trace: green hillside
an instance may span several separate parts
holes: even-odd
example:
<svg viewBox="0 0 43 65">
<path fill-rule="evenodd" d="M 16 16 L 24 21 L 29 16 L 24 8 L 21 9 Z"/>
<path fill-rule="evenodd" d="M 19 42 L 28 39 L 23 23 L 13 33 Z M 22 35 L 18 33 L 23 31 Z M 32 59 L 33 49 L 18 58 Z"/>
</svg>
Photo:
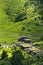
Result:
<svg viewBox="0 0 43 65">
<path fill-rule="evenodd" d="M 16 42 L 20 36 L 29 36 L 30 37 L 32 42 L 43 41 L 43 1 L 41 0 L 0 0 L 0 43 L 6 42 L 7 43 Z"/>
</svg>

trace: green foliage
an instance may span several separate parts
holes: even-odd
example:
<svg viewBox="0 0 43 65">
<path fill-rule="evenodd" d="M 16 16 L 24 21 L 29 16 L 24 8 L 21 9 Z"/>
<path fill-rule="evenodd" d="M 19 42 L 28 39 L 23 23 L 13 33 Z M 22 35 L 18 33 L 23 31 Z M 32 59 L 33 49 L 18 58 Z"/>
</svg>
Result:
<svg viewBox="0 0 43 65">
<path fill-rule="evenodd" d="M 16 1 L 16 0 L 15 1 L 13 0 L 10 2 L 9 3 L 6 8 L 5 11 L 11 21 L 15 21 L 15 19 L 22 11 L 24 3 L 24 0 L 23 1 L 22 3 L 22 0 L 21 1 L 19 0 Z M 6 4 L 7 4 L 7 3 L 6 2 Z M 19 16 L 19 18 L 20 18 L 20 17 Z"/>
<path fill-rule="evenodd" d="M 11 65 L 11 63 L 9 61 L 3 60 L 0 62 L 0 65 Z"/>
<path fill-rule="evenodd" d="M 40 0 L 41 4 L 43 4 L 43 0 Z"/>
<path fill-rule="evenodd" d="M 20 49 L 21 50 L 16 50 L 12 52 L 12 57 L 8 58 L 3 60 L 4 59 L 0 59 L 0 65 L 43 65 L 43 53 L 41 52 L 40 54 L 36 54 L 36 55 L 26 51 L 24 51 Z"/>
<path fill-rule="evenodd" d="M 26 14 L 24 13 L 19 14 L 15 19 L 15 22 L 23 21 L 23 20 L 27 19 L 26 16 Z"/>
<path fill-rule="evenodd" d="M 23 56 L 21 52 L 22 51 L 16 51 L 14 52 L 13 52 L 11 60 L 11 64 L 14 65 L 22 65 Z"/>
<path fill-rule="evenodd" d="M 3 43 L 5 42 L 9 44 L 13 42 L 13 43 L 18 41 L 18 39 L 20 36 L 29 36 L 30 39 L 31 39 L 32 42 L 36 42 L 36 43 L 34 43 L 36 46 L 37 47 L 43 51 L 43 0 L 2 0 L 0 1 L 0 42 Z M 20 50 L 19 51 L 17 50 L 18 48 L 14 51 L 14 49 L 12 48 L 13 50 L 10 49 L 8 50 L 8 49 L 6 49 L 7 50 L 7 52 L 5 50 L 3 50 L 3 53 L 2 50 L 0 49 L 1 50 L 0 53 L 2 52 L 1 59 L 0 59 L 0 65 L 43 65 L 43 53 L 42 52 L 39 55 L 36 54 L 36 55 L 34 55 L 30 53 L 29 52 L 21 51 L 21 49 L 19 48 Z M 12 57 L 10 56 L 10 58 L 8 58 L 8 55 L 11 55 L 11 53 L 12 53 Z M 7 52 L 8 52 L 8 55 L 7 55 Z M 13 53 L 11 52 L 14 51 Z M 1 44 L 0 47 L 1 47 Z M 38 41 L 38 42 L 37 41 Z M 40 41 L 41 41 L 41 42 Z"/>
<path fill-rule="evenodd" d="M 3 42 L 1 43 L 5 42 L 9 43 L 16 42 L 20 36 L 31 36 L 29 37 L 33 39 L 31 40 L 35 42 L 36 41 L 41 41 L 41 39 L 43 35 L 43 4 L 40 3 L 43 2 L 42 0 L 1 0 L 0 3 L 0 42 Z M 34 24 L 33 25 L 33 23 L 34 23 Z M 38 32 L 39 32 L 39 33 L 38 34 Z"/>
<path fill-rule="evenodd" d="M 4 49 L 1 56 L 1 59 L 7 59 L 8 57 L 7 53 Z"/>
</svg>

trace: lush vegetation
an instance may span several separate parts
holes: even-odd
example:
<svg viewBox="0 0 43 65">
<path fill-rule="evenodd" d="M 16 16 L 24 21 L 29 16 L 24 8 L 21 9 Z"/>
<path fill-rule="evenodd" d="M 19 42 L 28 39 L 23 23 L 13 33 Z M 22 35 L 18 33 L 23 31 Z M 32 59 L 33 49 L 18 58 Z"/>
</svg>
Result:
<svg viewBox="0 0 43 65">
<path fill-rule="evenodd" d="M 43 39 L 43 3 L 42 5 L 43 1 L 41 0 L 11 0 L 13 1 L 9 0 L 1 0 L 0 3 L 0 41 L 1 43 L 6 42 L 7 43 L 16 42 L 19 37 L 25 35 L 26 36 L 30 36 L 30 37 L 32 41 L 32 42 L 37 41 L 42 41 Z"/>
<path fill-rule="evenodd" d="M 0 65 L 43 65 L 43 0 L 0 0 Z M 27 52 L 18 47 L 17 48 L 11 47 L 10 46 L 12 44 L 18 41 L 18 38 L 22 36 L 28 36 L 30 38 L 33 45 L 37 47 L 36 48 L 40 49 L 41 51 L 38 55 L 36 54 L 37 55 L 30 53 L 32 52 Z M 6 43 L 6 45 L 9 44 L 9 47 L 9 48 L 4 46 Z M 23 45 L 26 46 L 28 46 L 28 44 Z"/>
<path fill-rule="evenodd" d="M 13 65 L 43 65 L 43 60 L 42 56 L 43 58 L 43 53 L 38 54 L 40 55 L 35 55 L 34 53 L 34 55 L 29 52 L 24 51 L 19 48 L 20 49 L 15 48 L 17 49 L 12 51 L 12 56 L 8 57 L 8 55 L 6 51 L 4 49 L 1 55 L 0 61 L 0 65 L 7 65 L 5 64 L 10 65 L 8 64 Z"/>
</svg>

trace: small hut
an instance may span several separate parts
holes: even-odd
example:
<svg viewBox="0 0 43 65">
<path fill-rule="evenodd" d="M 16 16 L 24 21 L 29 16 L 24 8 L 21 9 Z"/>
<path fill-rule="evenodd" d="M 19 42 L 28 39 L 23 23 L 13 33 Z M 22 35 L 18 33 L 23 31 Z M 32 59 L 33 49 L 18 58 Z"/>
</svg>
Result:
<svg viewBox="0 0 43 65">
<path fill-rule="evenodd" d="M 23 36 L 19 38 L 18 41 L 21 42 L 27 43 L 31 43 L 31 41 L 29 37 L 27 36 Z"/>
</svg>

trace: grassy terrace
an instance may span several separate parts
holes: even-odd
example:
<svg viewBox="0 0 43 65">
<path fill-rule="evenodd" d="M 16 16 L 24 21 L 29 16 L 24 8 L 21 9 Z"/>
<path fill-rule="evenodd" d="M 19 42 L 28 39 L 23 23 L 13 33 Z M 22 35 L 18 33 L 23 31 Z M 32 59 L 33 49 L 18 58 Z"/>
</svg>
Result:
<svg viewBox="0 0 43 65">
<path fill-rule="evenodd" d="M 41 3 L 40 5 L 39 1 L 36 1 L 32 0 L 34 1 L 30 0 L 32 1 L 28 0 L 27 1 L 25 0 L 20 0 L 22 1 L 18 0 L 17 1 L 15 0 L 11 0 L 13 1 L 9 0 L 5 1 L 6 0 L 1 0 L 0 3 L 0 42 L 4 43 L 2 42 L 4 42 L 8 43 L 17 42 L 18 38 L 21 36 L 26 35 L 31 37 L 32 42 L 39 41 L 43 40 L 42 38 L 43 34 L 43 25 L 41 23 L 43 20 L 40 20 L 41 15 L 40 14 L 40 10 L 42 10 L 42 7 L 39 11 L 40 6 L 41 8 Z M 32 3 L 33 1 L 34 3 L 34 4 Z M 18 5 L 15 4 L 16 2 L 17 4 Z M 28 5 L 26 5 L 27 2 Z M 35 4 L 35 3 L 36 3 L 37 4 Z M 26 10 L 26 8 L 27 8 L 27 9 Z M 21 18 L 20 19 L 20 17 L 21 17 Z M 24 18 L 25 17 L 27 18 Z M 38 32 L 39 32 L 39 33 L 38 34 Z"/>
</svg>

